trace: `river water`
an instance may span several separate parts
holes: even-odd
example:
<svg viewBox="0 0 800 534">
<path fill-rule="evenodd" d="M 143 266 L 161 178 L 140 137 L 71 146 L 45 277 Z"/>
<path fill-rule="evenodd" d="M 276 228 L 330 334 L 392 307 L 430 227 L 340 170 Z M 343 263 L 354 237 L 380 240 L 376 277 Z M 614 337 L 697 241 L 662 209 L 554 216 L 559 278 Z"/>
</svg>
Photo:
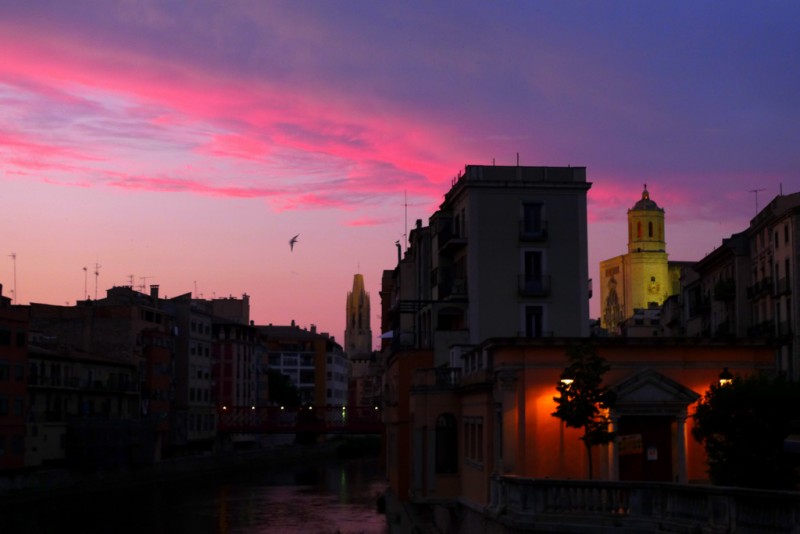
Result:
<svg viewBox="0 0 800 534">
<path fill-rule="evenodd" d="M 334 458 L 327 461 L 286 470 L 260 469 L 249 473 L 149 486 L 129 490 L 68 497 L 0 508 L 0 531 L 4 534 L 185 534 L 318 533 L 323 534 L 344 533 L 383 534 L 387 532 L 386 517 L 377 511 L 376 498 L 384 492 L 387 485 L 380 463 L 374 459 L 344 460 Z"/>
</svg>

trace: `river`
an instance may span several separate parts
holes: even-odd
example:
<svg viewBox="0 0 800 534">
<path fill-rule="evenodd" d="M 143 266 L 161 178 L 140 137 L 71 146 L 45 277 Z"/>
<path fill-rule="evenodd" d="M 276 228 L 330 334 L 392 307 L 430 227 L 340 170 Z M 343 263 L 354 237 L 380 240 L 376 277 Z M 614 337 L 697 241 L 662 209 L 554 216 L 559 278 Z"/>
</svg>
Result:
<svg viewBox="0 0 800 534">
<path fill-rule="evenodd" d="M 387 484 L 379 461 L 373 458 L 350 460 L 332 458 L 309 465 L 282 470 L 260 469 L 248 473 L 155 485 L 126 490 L 37 501 L 33 503 L 17 504 L 12 508 L 0 507 L 0 532 L 7 534 L 164 534 L 338 533 L 386 534 L 386 517 L 377 511 L 376 498 L 384 492 Z"/>
</svg>

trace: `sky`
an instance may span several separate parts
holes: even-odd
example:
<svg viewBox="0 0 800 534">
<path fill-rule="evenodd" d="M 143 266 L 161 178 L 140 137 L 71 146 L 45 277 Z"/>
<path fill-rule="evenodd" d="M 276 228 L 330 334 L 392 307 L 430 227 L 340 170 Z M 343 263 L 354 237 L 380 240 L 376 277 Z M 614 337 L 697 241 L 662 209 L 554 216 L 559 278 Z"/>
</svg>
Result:
<svg viewBox="0 0 800 534">
<path fill-rule="evenodd" d="M 460 170 L 469 164 L 529 165 L 587 166 L 590 276 L 598 279 L 600 261 L 626 252 L 626 211 L 640 198 L 645 182 L 653 200 L 665 209 L 667 250 L 671 260 L 697 261 L 738 230 L 776 195 L 800 189 L 800 1 L 594 0 L 415 1 L 107 0 L 0 0 L 0 283 L 16 303 L 72 304 L 116 285 L 159 286 L 162 297 L 191 292 L 202 299 L 249 295 L 255 323 L 313 325 L 343 342 L 346 297 L 355 273 L 362 273 L 372 300 L 372 334 L 379 334 L 381 272 L 396 266 L 396 245 L 419 218 L 426 224 Z M 298 233 L 298 243 L 290 250 L 289 239 Z"/>
</svg>

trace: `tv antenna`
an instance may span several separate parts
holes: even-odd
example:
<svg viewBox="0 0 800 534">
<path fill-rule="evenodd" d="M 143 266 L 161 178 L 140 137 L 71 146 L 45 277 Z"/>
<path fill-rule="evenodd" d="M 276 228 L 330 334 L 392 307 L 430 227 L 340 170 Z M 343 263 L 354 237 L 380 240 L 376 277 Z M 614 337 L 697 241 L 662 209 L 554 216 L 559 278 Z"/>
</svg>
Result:
<svg viewBox="0 0 800 534">
<path fill-rule="evenodd" d="M 98 263 L 94 263 L 95 287 L 95 300 L 97 300 L 98 285 L 99 271 L 100 267 L 102 266 Z"/>
<path fill-rule="evenodd" d="M 155 277 L 151 275 L 149 276 L 143 276 L 138 278 L 142 281 L 139 287 L 140 292 L 144 293 L 145 292 L 147 279 Z"/>
<path fill-rule="evenodd" d="M 404 190 L 404 225 L 405 223 L 404 229 L 405 233 L 403 234 L 405 243 L 405 249 L 408 250 L 408 207 L 407 194 L 407 190 Z"/>
<path fill-rule="evenodd" d="M 13 264 L 13 279 L 14 287 L 13 292 L 14 296 L 13 303 L 18 304 L 17 282 L 16 271 L 16 253 L 12 252 L 9 256 L 12 260 Z"/>
<path fill-rule="evenodd" d="M 89 298 L 88 291 L 88 269 L 85 265 L 83 268 L 84 274 L 84 289 L 83 296 L 84 300 Z"/>
<path fill-rule="evenodd" d="M 757 215 L 759 211 L 758 200 L 758 193 L 764 191 L 765 191 L 764 187 L 759 189 L 753 189 L 748 191 L 755 194 L 755 210 L 756 215 Z"/>
</svg>

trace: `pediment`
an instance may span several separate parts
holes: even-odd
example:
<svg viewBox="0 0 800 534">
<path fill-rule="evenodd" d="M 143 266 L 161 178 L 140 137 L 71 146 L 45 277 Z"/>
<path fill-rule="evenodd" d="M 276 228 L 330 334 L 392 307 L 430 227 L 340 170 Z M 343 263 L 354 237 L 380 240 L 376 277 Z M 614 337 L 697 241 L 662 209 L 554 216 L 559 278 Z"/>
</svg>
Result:
<svg viewBox="0 0 800 534">
<path fill-rule="evenodd" d="M 700 395 L 676 381 L 652 369 L 643 369 L 611 387 L 617 393 L 617 406 L 634 405 L 649 405 L 656 404 L 686 407 L 699 399 Z"/>
</svg>

